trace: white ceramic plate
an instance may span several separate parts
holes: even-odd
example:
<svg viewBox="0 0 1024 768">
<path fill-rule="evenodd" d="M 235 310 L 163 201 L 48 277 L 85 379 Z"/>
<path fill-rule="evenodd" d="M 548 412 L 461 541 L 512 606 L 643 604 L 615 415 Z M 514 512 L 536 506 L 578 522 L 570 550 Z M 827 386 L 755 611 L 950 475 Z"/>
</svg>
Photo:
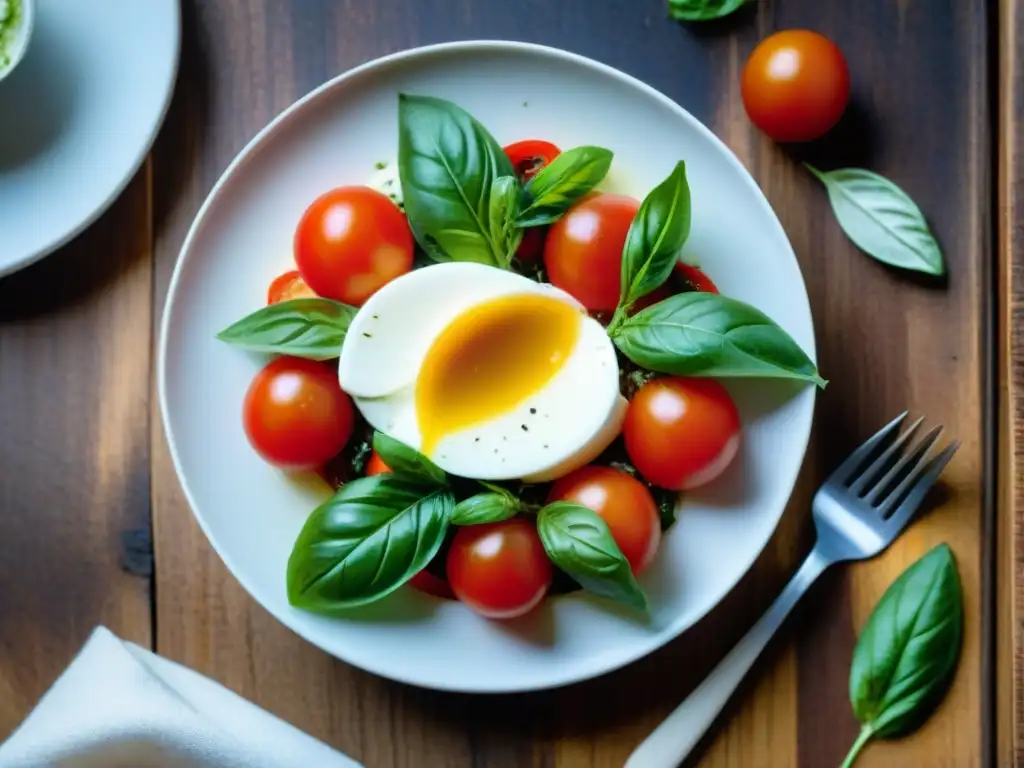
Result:
<svg viewBox="0 0 1024 768">
<path fill-rule="evenodd" d="M 472 42 L 431 46 L 386 57 L 348 72 L 303 98 L 260 133 L 230 166 L 202 208 L 186 240 L 173 277 L 162 329 L 159 362 L 160 403 L 174 462 L 189 502 L 211 543 L 240 582 L 272 614 L 303 637 L 345 661 L 383 676 L 427 687 L 476 692 L 500 692 L 554 687 L 607 672 L 653 651 L 698 621 L 734 586 L 769 540 L 791 492 L 807 446 L 814 399 L 813 389 L 751 381 L 733 387 L 744 423 L 744 447 L 731 472 L 706 490 L 688 496 L 654 566 L 640 579 L 652 602 L 652 619 L 645 624 L 582 594 L 548 600 L 538 612 L 511 625 L 485 621 L 457 603 L 432 600 L 408 588 L 344 618 L 324 618 L 289 607 L 284 574 L 290 548 L 304 520 L 325 491 L 297 486 L 263 463 L 248 446 L 239 418 L 243 394 L 262 361 L 215 340 L 215 333 L 263 304 L 268 281 L 291 264 L 290 244 L 295 224 L 307 204 L 324 190 L 344 183 L 363 183 L 376 160 L 395 156 L 398 91 L 440 96 L 460 103 L 492 130 L 500 143 L 539 135 L 565 147 L 591 142 L 615 150 L 612 181 L 621 190 L 641 197 L 684 158 L 694 198 L 690 245 L 723 292 L 758 306 L 783 326 L 814 357 L 813 327 L 805 287 L 792 249 L 765 198 L 731 152 L 690 114 L 649 87 L 604 65 L 561 51 L 520 43 Z"/>
<path fill-rule="evenodd" d="M 179 54 L 180 22 L 178 0 L 37 0 L 34 31 L 25 58 L 0 86 L 0 277 L 15 271 L 52 252 L 86 228 L 116 199 L 142 163 L 164 117 L 175 81 Z"/>
</svg>

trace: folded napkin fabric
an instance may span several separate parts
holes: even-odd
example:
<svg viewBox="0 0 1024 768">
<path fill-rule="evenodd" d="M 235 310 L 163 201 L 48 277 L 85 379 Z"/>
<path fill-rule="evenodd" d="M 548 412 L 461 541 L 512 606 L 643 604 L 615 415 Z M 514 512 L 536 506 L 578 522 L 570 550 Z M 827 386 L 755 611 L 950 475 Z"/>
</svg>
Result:
<svg viewBox="0 0 1024 768">
<path fill-rule="evenodd" d="M 0 746 L 0 768 L 362 768 L 359 764 L 202 675 L 119 638 L 101 626 L 94 631 L 79 654 L 10 738 Z"/>
</svg>

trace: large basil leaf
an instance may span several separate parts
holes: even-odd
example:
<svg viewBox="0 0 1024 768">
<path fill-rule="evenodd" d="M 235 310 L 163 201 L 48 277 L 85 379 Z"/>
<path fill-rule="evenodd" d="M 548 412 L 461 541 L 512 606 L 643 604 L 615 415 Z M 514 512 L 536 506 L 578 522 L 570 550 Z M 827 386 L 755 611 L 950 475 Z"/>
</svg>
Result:
<svg viewBox="0 0 1024 768">
<path fill-rule="evenodd" d="M 635 580 L 628 562 L 613 538 L 606 523 L 590 508 L 570 502 L 555 502 L 544 507 L 538 515 L 537 528 L 544 548 L 552 562 L 578 582 L 584 589 L 603 597 L 620 602 L 641 610 L 647 610 L 646 596 Z"/>
<path fill-rule="evenodd" d="M 462 526 L 504 521 L 513 517 L 520 511 L 520 502 L 514 495 L 502 489 L 497 492 L 481 493 L 468 498 L 456 504 L 451 520 L 452 524 Z"/>
<path fill-rule="evenodd" d="M 526 190 L 531 202 L 519 217 L 518 224 L 523 227 L 530 227 L 551 224 L 562 216 L 572 205 L 589 192 L 606 177 L 614 156 L 610 150 L 593 146 L 581 146 L 563 152 L 534 176 L 527 185 Z"/>
<path fill-rule="evenodd" d="M 688 292 L 674 295 L 628 318 L 612 332 L 613 340 L 622 353 L 639 366 L 657 372 L 684 376 L 781 378 L 805 380 L 822 387 L 827 383 L 819 375 L 813 362 L 791 337 L 762 312 L 751 306 L 737 300 L 706 292 Z"/>
<path fill-rule="evenodd" d="M 871 171 L 860 169 L 845 169 L 823 172 L 807 164 L 808 169 L 825 185 L 832 208 L 844 232 L 860 249 L 877 260 L 895 267 L 942 276 L 946 270 L 942 251 L 919 208 L 907 194 L 891 181 Z"/>
<path fill-rule="evenodd" d="M 489 231 L 498 251 L 499 265 L 508 268 L 523 237 L 523 230 L 515 223 L 523 202 L 523 190 L 516 178 L 509 176 L 502 176 L 495 180 L 490 193 L 489 216 Z"/>
<path fill-rule="evenodd" d="M 704 21 L 722 18 L 737 11 L 746 4 L 749 0 L 668 0 L 668 11 L 671 18 L 681 21 Z"/>
<path fill-rule="evenodd" d="M 355 480 L 343 486 L 334 497 L 313 511 L 296 540 L 287 565 L 287 591 L 290 603 L 297 607 L 317 612 L 330 612 L 375 601 L 395 590 L 430 562 L 444 541 L 455 499 L 449 490 L 414 482 L 389 473 Z"/>
<path fill-rule="evenodd" d="M 426 457 L 407 445 L 377 430 L 373 436 L 373 448 L 388 467 L 395 475 L 422 482 L 443 485 L 447 483 L 447 477 L 444 471 Z"/>
<path fill-rule="evenodd" d="M 954 557 L 948 545 L 941 543 L 907 569 L 887 590 L 870 615 L 855 647 L 849 681 L 850 699 L 855 715 L 862 724 L 862 731 L 844 765 L 851 766 L 858 752 L 871 737 L 900 737 L 921 725 L 942 699 L 952 679 L 960 654 L 964 620 L 961 582 Z"/>
<path fill-rule="evenodd" d="M 493 240 L 489 223 L 491 190 L 495 180 L 503 176 L 515 177 L 514 168 L 498 143 L 483 126 L 459 106 L 439 98 L 399 94 L 399 173 L 406 212 L 412 230 L 422 248 L 431 256 L 461 261 L 473 261 L 497 266 L 502 263 L 502 247 Z"/>
<path fill-rule="evenodd" d="M 669 278 L 689 235 L 691 222 L 691 200 L 684 162 L 680 161 L 668 178 L 649 193 L 642 203 L 628 231 L 621 264 L 621 292 L 620 307 L 627 308 L 639 298 L 655 290 Z"/>
<path fill-rule="evenodd" d="M 217 338 L 230 344 L 258 352 L 287 355 L 317 360 L 338 358 L 349 325 L 357 310 L 352 307 L 326 298 L 300 298 L 268 305 L 248 315 L 217 334 Z"/>
</svg>

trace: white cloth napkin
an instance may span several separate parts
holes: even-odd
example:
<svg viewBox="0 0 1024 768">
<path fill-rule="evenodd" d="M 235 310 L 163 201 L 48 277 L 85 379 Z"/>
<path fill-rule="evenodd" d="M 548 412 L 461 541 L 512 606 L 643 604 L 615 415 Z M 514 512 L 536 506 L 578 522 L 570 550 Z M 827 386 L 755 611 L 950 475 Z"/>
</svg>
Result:
<svg viewBox="0 0 1024 768">
<path fill-rule="evenodd" d="M 103 626 L 96 629 L 80 652 L 19 728 L 0 747 L 0 768 L 358 768 L 362 766 L 207 678 L 129 642 L 122 641 Z"/>
</svg>

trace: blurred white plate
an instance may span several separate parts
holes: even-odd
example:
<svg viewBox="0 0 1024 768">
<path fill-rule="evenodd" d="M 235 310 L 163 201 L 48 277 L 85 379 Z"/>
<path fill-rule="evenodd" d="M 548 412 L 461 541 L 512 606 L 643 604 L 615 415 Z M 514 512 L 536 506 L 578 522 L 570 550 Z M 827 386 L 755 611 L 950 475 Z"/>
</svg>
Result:
<svg viewBox="0 0 1024 768">
<path fill-rule="evenodd" d="M 180 9 L 178 0 L 37 0 L 34 32 L 25 58 L 0 85 L 0 276 L 16 271 L 52 252 L 85 229 L 116 199 L 142 163 L 165 115 L 176 77 L 180 43 Z"/>
<path fill-rule="evenodd" d="M 758 306 L 783 326 L 812 357 L 815 339 L 805 286 L 790 244 L 764 196 L 733 154 L 689 113 L 645 84 L 599 63 L 554 49 L 508 42 L 465 42 L 416 49 L 371 62 L 334 79 L 289 108 L 247 146 L 212 190 L 186 239 L 173 276 L 161 331 L 158 380 L 161 410 L 176 470 L 199 524 L 236 578 L 266 609 L 294 631 L 335 656 L 375 673 L 420 686 L 474 692 L 504 692 L 557 686 L 604 673 L 655 650 L 703 617 L 737 583 L 767 543 L 787 503 L 807 447 L 815 395 L 812 388 L 755 381 L 732 385 L 744 424 L 743 448 L 731 471 L 705 490 L 688 495 L 654 565 L 641 578 L 653 608 L 649 624 L 581 594 L 547 600 L 539 610 L 515 623 L 487 622 L 456 602 L 436 601 L 406 587 L 378 603 L 334 619 L 292 609 L 285 596 L 286 561 L 300 526 L 325 492 L 300 487 L 261 461 L 248 444 L 240 421 L 243 396 L 262 360 L 215 340 L 215 333 L 264 304 L 268 282 L 291 263 L 290 243 L 297 221 L 308 203 L 331 186 L 366 182 L 374 162 L 397 153 L 397 93 L 402 91 L 453 99 L 481 120 L 502 143 L 536 136 L 566 147 L 590 142 L 615 151 L 610 185 L 642 197 L 684 158 L 694 201 L 689 245 L 723 292 Z"/>
</svg>

